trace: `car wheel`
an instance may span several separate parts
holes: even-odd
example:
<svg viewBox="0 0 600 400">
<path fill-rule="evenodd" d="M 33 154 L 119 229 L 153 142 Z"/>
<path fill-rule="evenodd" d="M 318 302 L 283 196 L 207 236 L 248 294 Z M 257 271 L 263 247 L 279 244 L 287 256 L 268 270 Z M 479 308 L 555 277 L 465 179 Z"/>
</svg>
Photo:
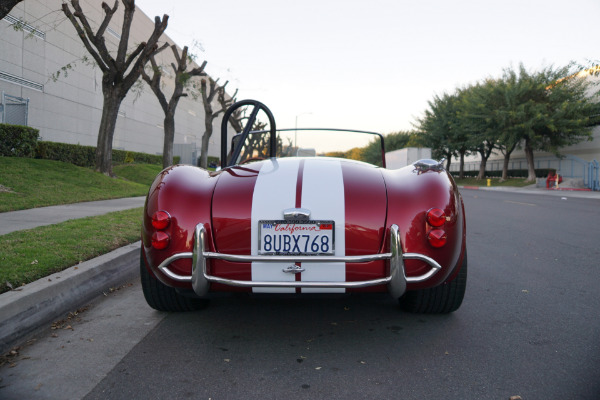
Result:
<svg viewBox="0 0 600 400">
<path fill-rule="evenodd" d="M 208 299 L 204 299 L 188 297 L 181 295 L 173 288 L 165 285 L 149 273 L 144 258 L 143 253 L 140 256 L 140 271 L 142 287 L 144 296 L 149 306 L 159 311 L 175 312 L 190 311 L 195 311 L 204 308 L 208 305 Z"/>
<path fill-rule="evenodd" d="M 399 300 L 402 309 L 409 312 L 416 313 L 450 313 L 457 310 L 461 306 L 465 293 L 467 277 L 467 256 L 466 251 L 463 260 L 459 273 L 454 280 L 432 288 L 411 291 L 407 291 Z"/>
</svg>

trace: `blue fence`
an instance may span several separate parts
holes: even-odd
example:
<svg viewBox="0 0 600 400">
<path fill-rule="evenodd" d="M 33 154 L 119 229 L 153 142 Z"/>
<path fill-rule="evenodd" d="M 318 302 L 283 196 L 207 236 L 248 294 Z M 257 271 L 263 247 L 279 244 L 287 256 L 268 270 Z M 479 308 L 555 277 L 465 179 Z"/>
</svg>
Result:
<svg viewBox="0 0 600 400">
<path fill-rule="evenodd" d="M 600 185 L 599 174 L 600 166 L 597 160 L 593 161 L 589 163 L 588 171 L 589 183 L 587 187 L 595 191 L 600 191 Z"/>
</svg>

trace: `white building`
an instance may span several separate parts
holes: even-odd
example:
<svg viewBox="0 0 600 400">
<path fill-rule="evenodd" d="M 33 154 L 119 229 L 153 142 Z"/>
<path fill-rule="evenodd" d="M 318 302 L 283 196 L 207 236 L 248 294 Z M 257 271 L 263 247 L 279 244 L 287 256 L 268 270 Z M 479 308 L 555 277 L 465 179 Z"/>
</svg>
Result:
<svg viewBox="0 0 600 400">
<path fill-rule="evenodd" d="M 578 178 L 588 183 L 589 164 L 595 161 L 600 162 L 600 126 L 595 126 L 592 130 L 591 141 L 585 140 L 579 143 L 559 149 L 562 156 L 562 159 L 551 153 L 543 152 L 539 151 L 534 153 L 534 163 L 536 169 L 553 169 L 558 171 L 563 177 Z M 519 148 L 511 154 L 509 166 L 509 170 L 526 170 L 528 166 L 524 150 Z M 504 159 L 504 155 L 496 150 L 489 158 L 486 164 L 486 171 L 502 171 Z M 479 171 L 481 157 L 477 154 L 473 154 L 465 157 L 465 171 Z M 459 158 L 453 158 L 449 171 L 456 173 L 459 171 Z"/>
<path fill-rule="evenodd" d="M 385 154 L 386 160 L 386 165 L 388 169 L 398 169 L 404 167 L 422 159 L 431 159 L 432 156 L 430 148 L 423 148 L 409 147 L 401 149 L 392 151 Z"/>
<path fill-rule="evenodd" d="M 74 28 L 61 9 L 62 0 L 27 0 L 17 5 L 0 23 L 0 122 L 23 124 L 39 129 L 41 140 L 92 146 L 96 146 L 103 101 L 101 82 L 102 76 L 101 70 L 82 60 L 84 56 L 92 59 L 85 49 Z M 164 133 L 163 128 L 164 114 L 155 96 L 145 82 L 141 92 L 130 91 L 120 107 L 112 148 L 156 154 L 162 154 Z M 183 163 L 195 163 L 204 129 L 204 111 L 201 98 L 194 100 L 193 95 L 180 99 L 176 114 L 175 155 L 181 155 Z M 130 47 L 148 39 L 154 29 L 154 18 L 149 18 L 136 6 L 129 42 Z M 124 8 L 121 2 L 119 8 L 113 17 L 104 36 L 109 49 L 116 49 L 120 36 Z M 163 81 L 165 95 L 169 99 L 172 92 L 174 74 L 170 65 L 174 58 L 171 48 L 166 48 L 156 58 L 158 64 L 167 66 Z M 97 29 L 104 16 L 100 1 L 90 0 L 80 0 L 81 6 L 93 29 Z M 209 156 L 220 157 L 220 134 L 221 118 L 216 118 L 209 148 Z M 168 37 L 163 35 L 161 42 L 175 43 Z M 14 29 L 20 20 L 24 24 L 22 29 Z M 221 109 L 215 99 L 214 110 Z M 190 69 L 199 66 L 194 63 L 190 65 Z M 51 78 L 60 72 L 57 80 Z"/>
</svg>

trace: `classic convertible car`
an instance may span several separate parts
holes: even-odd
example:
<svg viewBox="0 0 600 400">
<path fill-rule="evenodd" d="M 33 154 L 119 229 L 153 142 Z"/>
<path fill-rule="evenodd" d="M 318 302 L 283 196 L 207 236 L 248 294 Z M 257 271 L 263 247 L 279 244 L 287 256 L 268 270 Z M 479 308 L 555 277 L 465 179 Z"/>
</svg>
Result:
<svg viewBox="0 0 600 400">
<path fill-rule="evenodd" d="M 381 142 L 381 166 L 344 158 L 330 157 L 341 153 L 322 152 L 315 147 L 327 142 L 318 129 L 277 130 L 272 113 L 264 104 L 251 99 L 235 103 L 224 115 L 221 132 L 221 166 L 216 172 L 189 165 L 176 165 L 163 170 L 152 184 L 145 203 L 140 267 L 143 292 L 149 306 L 161 311 L 184 311 L 198 309 L 206 305 L 211 292 L 238 291 L 253 293 L 318 293 L 387 292 L 399 301 L 405 311 L 427 313 L 450 313 L 460 308 L 465 291 L 467 274 L 466 228 L 463 201 L 452 178 L 438 161 L 426 159 L 397 170 L 386 169 L 383 136 L 372 132 L 331 130 L 338 137 L 332 143 L 344 143 L 353 133 Z M 239 113 L 242 108 L 249 112 L 243 132 L 228 140 L 228 120 Z M 269 121 L 261 124 L 268 130 L 256 130 L 259 113 Z M 312 134 L 313 141 L 299 142 L 298 134 Z"/>
</svg>

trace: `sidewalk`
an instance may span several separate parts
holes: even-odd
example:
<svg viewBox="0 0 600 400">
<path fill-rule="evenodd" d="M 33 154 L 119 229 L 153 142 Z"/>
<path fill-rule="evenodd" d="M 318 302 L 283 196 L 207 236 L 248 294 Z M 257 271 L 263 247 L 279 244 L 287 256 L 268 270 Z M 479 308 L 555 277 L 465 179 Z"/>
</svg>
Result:
<svg viewBox="0 0 600 400">
<path fill-rule="evenodd" d="M 53 322 L 113 288 L 118 286 L 130 279 L 134 279 L 138 275 L 140 242 L 123 247 L 111 252 L 0 295 L 0 355 L 6 353 L 12 346 L 16 345 L 45 326 Z M 8 233 L 57 223 L 72 219 L 105 214 L 110 212 L 142 207 L 146 197 L 135 197 L 48 207 L 10 212 L 0 213 L 0 235 Z"/>
<path fill-rule="evenodd" d="M 30 229 L 40 226 L 49 225 L 63 222 L 67 220 L 100 215 L 115 211 L 119 211 L 144 206 L 145 197 L 134 197 L 109 200 L 86 202 L 16 211 L 0 213 L 0 236 L 15 231 Z"/>
</svg>

